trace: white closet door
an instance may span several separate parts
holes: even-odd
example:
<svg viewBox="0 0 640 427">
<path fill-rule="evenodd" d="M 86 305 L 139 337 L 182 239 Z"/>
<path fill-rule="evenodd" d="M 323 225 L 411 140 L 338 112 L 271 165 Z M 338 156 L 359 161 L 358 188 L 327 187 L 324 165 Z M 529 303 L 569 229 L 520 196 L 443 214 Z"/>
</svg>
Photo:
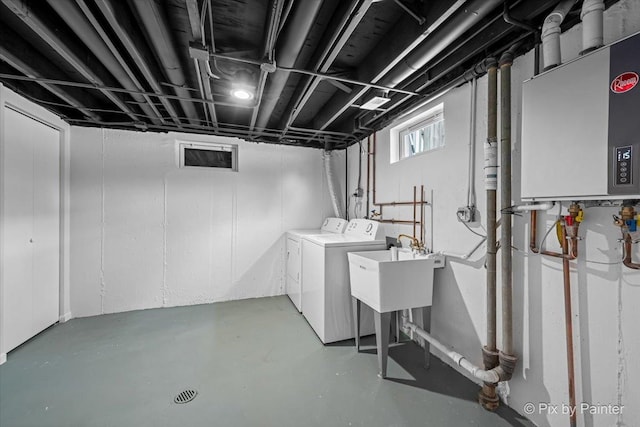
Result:
<svg viewBox="0 0 640 427">
<path fill-rule="evenodd" d="M 59 132 L 10 108 L 5 108 L 4 167 L 4 263 L 3 280 L 5 292 L 3 301 L 5 346 L 4 351 L 9 351 L 38 333 L 58 320 L 59 306 L 59 205 L 60 201 L 59 178 Z"/>
<path fill-rule="evenodd" d="M 34 167 L 34 192 L 33 251 L 33 309 L 32 320 L 35 333 L 39 332 L 58 321 L 59 317 L 60 283 L 60 145 L 60 136 L 59 131 L 35 121 L 38 125 L 33 127 L 34 149 L 33 163 Z"/>
</svg>

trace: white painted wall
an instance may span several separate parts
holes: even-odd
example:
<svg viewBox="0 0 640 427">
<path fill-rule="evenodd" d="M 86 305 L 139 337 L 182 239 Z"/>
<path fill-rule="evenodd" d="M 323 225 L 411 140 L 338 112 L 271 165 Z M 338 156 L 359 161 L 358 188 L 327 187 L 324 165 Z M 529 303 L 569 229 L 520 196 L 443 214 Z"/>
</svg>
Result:
<svg viewBox="0 0 640 427">
<path fill-rule="evenodd" d="M 574 299 L 578 402 L 625 405 L 621 416 L 587 414 L 578 418 L 579 425 L 591 426 L 636 425 L 640 414 L 640 344 L 637 332 L 640 316 L 637 304 L 640 299 L 640 273 L 621 266 L 620 230 L 612 225 L 611 215 L 618 212 L 616 208 L 589 208 L 581 230 L 581 258 L 572 264 L 572 280 Z M 528 215 L 514 217 L 514 291 L 514 341 L 519 360 L 515 375 L 508 385 L 508 404 L 521 414 L 526 402 L 546 402 L 557 405 L 568 404 L 562 273 L 560 261 L 528 253 Z M 466 205 L 466 194 L 470 107 L 470 83 L 448 93 L 435 103 L 444 102 L 446 126 L 446 148 L 390 165 L 390 128 L 378 132 L 377 163 L 377 201 L 412 200 L 412 186 L 424 184 L 434 209 L 428 209 L 427 224 L 433 219 L 433 227 L 428 227 L 426 242 L 435 251 L 467 252 L 481 239 L 468 231 L 455 217 L 456 208 Z M 481 366 L 481 346 L 486 342 L 484 246 L 470 261 L 449 260 L 445 268 L 436 272 L 432 318 L 432 331 L 435 336 Z M 533 54 L 516 59 L 512 72 L 513 197 L 515 202 L 520 201 L 521 82 L 533 75 Z M 481 223 L 472 228 L 483 234 L 485 223 L 485 190 L 483 186 L 483 143 L 486 138 L 487 115 L 487 76 L 478 81 L 476 141 L 476 190 Z M 605 12 L 605 43 L 610 43 L 640 30 L 640 0 L 620 1 Z M 581 24 L 562 35 L 562 61 L 574 59 L 581 49 Z M 568 426 L 568 415 L 537 413 L 527 416 L 540 426 Z M 348 151 L 350 161 L 347 187 L 351 193 L 356 188 L 358 147 L 353 145 Z M 385 209 L 385 218 L 411 219 L 411 208 Z M 386 235 L 412 232 L 408 226 L 385 226 Z M 541 215 L 540 229 L 545 229 L 553 223 L 554 213 Z M 362 155 L 364 185 L 366 181 L 366 155 Z M 335 159 L 337 167 L 344 162 L 344 152 Z M 552 235 L 548 246 L 558 245 Z M 635 259 L 640 259 L 640 252 L 636 248 Z M 575 144 L 579 150 L 579 141 L 566 141 Z"/>
<path fill-rule="evenodd" d="M 72 127 L 71 146 L 71 302 L 75 317 L 147 308 L 186 305 L 284 294 L 283 271 L 283 233 L 290 228 L 316 228 L 330 211 L 320 150 L 250 143 L 234 139 L 196 135 L 147 133 Z M 238 144 L 239 172 L 177 168 L 175 140 Z"/>
</svg>

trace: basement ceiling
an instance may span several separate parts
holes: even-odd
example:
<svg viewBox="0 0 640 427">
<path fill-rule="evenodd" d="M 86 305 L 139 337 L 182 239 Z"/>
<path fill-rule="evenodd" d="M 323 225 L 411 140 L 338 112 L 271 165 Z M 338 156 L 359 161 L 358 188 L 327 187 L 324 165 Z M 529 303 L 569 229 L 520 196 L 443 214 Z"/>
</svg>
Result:
<svg viewBox="0 0 640 427">
<path fill-rule="evenodd" d="M 234 136 L 251 141 L 325 148 L 343 148 L 371 134 L 436 93 L 461 84 L 474 76 L 470 71 L 487 56 L 498 56 L 516 42 L 521 53 L 535 46 L 543 20 L 558 1 L 443 0 L 439 1 L 393 0 L 0 0 L 0 82 L 57 114 L 71 124 L 146 131 L 174 131 Z M 373 111 L 360 108 L 375 95 L 391 99 Z M 566 28 L 579 21 L 579 2 L 562 28 Z M 244 90 L 245 100 L 232 96 L 233 90 Z"/>
</svg>

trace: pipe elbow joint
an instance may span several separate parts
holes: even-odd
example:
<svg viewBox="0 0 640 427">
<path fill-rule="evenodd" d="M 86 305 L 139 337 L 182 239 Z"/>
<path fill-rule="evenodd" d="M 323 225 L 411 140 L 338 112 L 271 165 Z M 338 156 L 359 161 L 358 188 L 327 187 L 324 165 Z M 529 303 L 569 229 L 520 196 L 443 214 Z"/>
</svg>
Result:
<svg viewBox="0 0 640 427">
<path fill-rule="evenodd" d="M 500 381 L 508 381 L 512 378 L 517 362 L 517 356 L 506 354 L 500 351 L 499 356 L 499 365 L 494 369 L 498 376 Z"/>
<path fill-rule="evenodd" d="M 580 16 L 583 21 L 585 16 L 590 13 L 597 11 L 604 11 L 605 7 L 603 0 L 584 0 L 582 7 Z"/>
<path fill-rule="evenodd" d="M 499 61 L 499 65 L 500 67 L 513 65 L 512 64 L 514 59 L 514 53 L 509 50 L 506 50 L 501 56 Z"/>
</svg>

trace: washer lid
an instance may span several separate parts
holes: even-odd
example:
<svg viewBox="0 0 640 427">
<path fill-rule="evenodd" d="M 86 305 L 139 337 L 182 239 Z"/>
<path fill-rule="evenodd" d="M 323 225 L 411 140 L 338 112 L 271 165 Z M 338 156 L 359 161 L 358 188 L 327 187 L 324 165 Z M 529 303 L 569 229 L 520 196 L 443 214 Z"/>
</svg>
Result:
<svg viewBox="0 0 640 427">
<path fill-rule="evenodd" d="M 328 247 L 355 246 L 367 246 L 371 245 L 378 246 L 385 246 L 386 244 L 384 240 L 372 240 L 368 238 L 359 237 L 346 235 L 346 234 L 341 235 L 335 234 L 327 234 L 325 235 L 315 235 L 303 236 L 304 239 L 310 242 L 321 246 Z"/>
<path fill-rule="evenodd" d="M 340 218 L 328 217 L 324 221 L 320 229 L 300 229 L 288 230 L 289 235 L 300 236 L 326 234 L 342 234 L 346 228 L 348 223 L 345 219 Z"/>
</svg>

